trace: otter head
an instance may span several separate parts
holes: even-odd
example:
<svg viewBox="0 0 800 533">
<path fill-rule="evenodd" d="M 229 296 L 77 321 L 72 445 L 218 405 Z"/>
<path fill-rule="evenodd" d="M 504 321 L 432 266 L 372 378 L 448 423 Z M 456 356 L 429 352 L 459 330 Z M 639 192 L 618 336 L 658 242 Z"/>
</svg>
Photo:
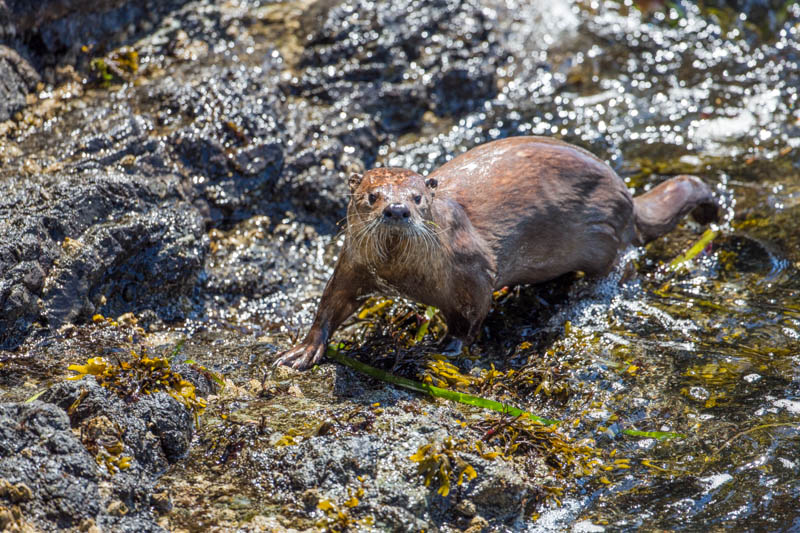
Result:
<svg viewBox="0 0 800 533">
<path fill-rule="evenodd" d="M 413 171 L 397 168 L 377 168 L 362 174 L 354 174 L 350 178 L 351 199 L 348 208 L 348 229 L 353 245 L 371 262 L 398 259 L 404 254 L 412 253 L 418 245 L 425 247 L 432 246 L 435 240 L 431 210 L 434 193 L 437 184 L 435 179 L 426 179 Z"/>
</svg>

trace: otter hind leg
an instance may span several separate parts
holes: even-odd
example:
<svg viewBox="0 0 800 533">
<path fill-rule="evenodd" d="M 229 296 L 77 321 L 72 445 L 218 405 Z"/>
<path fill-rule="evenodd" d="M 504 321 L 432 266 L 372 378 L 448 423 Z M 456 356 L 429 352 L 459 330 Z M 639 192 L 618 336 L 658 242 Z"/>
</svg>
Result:
<svg viewBox="0 0 800 533">
<path fill-rule="evenodd" d="M 474 341 L 478 334 L 481 326 L 491 307 L 491 286 L 478 285 L 471 288 L 473 292 L 462 294 L 467 297 L 460 302 L 456 297 L 450 305 L 440 308 L 448 328 L 448 333 L 445 339 L 448 348 L 461 350 L 461 346 L 457 346 L 455 341 L 459 341 L 468 346 Z"/>
<path fill-rule="evenodd" d="M 594 278 L 600 278 L 604 277 L 610 273 L 617 263 L 619 250 L 621 246 L 620 239 L 617 238 L 615 229 L 609 226 L 604 226 L 589 234 L 582 248 L 584 250 L 583 259 L 579 268 L 582 271 L 589 277 Z"/>
</svg>

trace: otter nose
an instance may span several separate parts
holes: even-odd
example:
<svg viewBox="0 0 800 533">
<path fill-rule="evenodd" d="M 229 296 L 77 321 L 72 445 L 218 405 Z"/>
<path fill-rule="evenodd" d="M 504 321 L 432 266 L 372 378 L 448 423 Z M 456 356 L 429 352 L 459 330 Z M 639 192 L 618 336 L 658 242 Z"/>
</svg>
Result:
<svg viewBox="0 0 800 533">
<path fill-rule="evenodd" d="M 406 205 L 397 203 L 395 204 L 391 204 L 383 210 L 383 214 L 384 218 L 389 219 L 395 221 L 401 221 L 410 217 L 410 210 Z"/>
</svg>

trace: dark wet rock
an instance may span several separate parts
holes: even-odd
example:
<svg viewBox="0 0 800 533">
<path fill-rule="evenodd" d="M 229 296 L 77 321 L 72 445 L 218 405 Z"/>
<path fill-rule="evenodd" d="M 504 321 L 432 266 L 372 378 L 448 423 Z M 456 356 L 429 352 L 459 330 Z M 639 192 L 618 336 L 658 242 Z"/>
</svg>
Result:
<svg viewBox="0 0 800 533">
<path fill-rule="evenodd" d="M 54 126 L 69 131 L 68 123 L 80 124 L 69 136 L 49 135 L 36 149 L 60 158 L 55 164 L 68 172 L 30 176 L 6 172 L 0 188 L 8 193 L 0 201 L 0 300 L 0 346 L 15 347 L 36 324 L 56 329 L 64 323 L 84 321 L 96 312 L 113 316 L 130 311 L 153 310 L 161 321 L 184 318 L 194 304 L 186 299 L 193 294 L 203 267 L 207 241 L 204 233 L 206 225 L 224 225 L 249 216 L 273 202 L 275 183 L 284 166 L 284 148 L 279 126 L 280 93 L 270 81 L 273 60 L 269 58 L 253 69 L 210 67 L 195 86 L 169 78 L 155 88 L 143 87 L 143 101 L 153 103 L 152 114 L 137 114 L 122 100 L 119 105 L 80 108 Z M 168 116 L 186 116 L 189 122 L 160 138 L 153 138 L 154 122 L 169 126 Z"/>
<path fill-rule="evenodd" d="M 17 111 L 26 105 L 26 97 L 35 87 L 39 79 L 39 75 L 29 63 L 14 50 L 0 43 L 0 122 L 8 119 Z"/>
<path fill-rule="evenodd" d="M 258 322 L 284 317 L 291 323 L 310 318 L 316 307 L 316 298 L 310 298 L 299 283 L 295 265 L 301 262 L 321 269 L 320 273 L 303 282 L 321 290 L 329 275 L 338 247 L 337 243 L 321 237 L 314 225 L 304 223 L 292 217 L 274 221 L 264 217 L 254 217 L 233 227 L 228 232 L 212 232 L 212 247 L 214 252 L 209 255 L 206 266 L 205 292 L 218 305 L 223 301 L 241 310 L 233 315 L 236 321 L 245 317 L 258 318 Z"/>
<path fill-rule="evenodd" d="M 245 283 L 236 282 L 248 268 L 269 272 L 277 257 L 285 272 L 298 260 L 296 254 L 277 256 L 271 245 L 251 256 L 248 267 L 239 262 L 221 273 L 205 263 L 204 226 L 230 227 L 257 214 L 268 214 L 275 225 L 289 208 L 297 211 L 301 220 L 312 220 L 317 234 L 335 234 L 347 201 L 346 176 L 375 164 L 380 145 L 391 135 L 419 127 L 425 111 L 457 116 L 480 105 L 495 92 L 494 68 L 503 57 L 491 36 L 491 23 L 478 4 L 440 1 L 430 5 L 413 3 L 356 6 L 362 15 L 355 21 L 351 5 L 316 4 L 309 18 L 322 23 L 312 36 L 300 62 L 301 77 L 281 83 L 282 60 L 276 54 L 246 58 L 246 64 L 186 66 L 156 82 L 119 95 L 116 105 L 79 108 L 54 128 L 70 135 L 47 137 L 38 148 L 59 157 L 56 163 L 69 172 L 50 179 L 12 176 L 0 186 L 11 191 L 0 205 L 10 219 L 23 205 L 33 207 L 12 226 L 0 224 L 4 244 L 0 250 L 0 346 L 16 347 L 35 324 L 51 328 L 85 320 L 97 312 L 113 316 L 129 311 L 152 310 L 162 320 L 182 319 L 199 306 L 190 299 L 207 278 L 206 289 L 233 299 L 285 290 L 284 277 L 255 274 Z M 195 9 L 178 9 L 170 15 L 181 22 L 189 39 L 219 35 L 231 25 L 215 8 L 202 18 Z M 329 96 L 315 98 L 321 105 L 287 107 L 285 91 L 308 97 L 321 91 Z M 170 46 L 142 43 L 142 50 L 155 54 Z M 405 27 L 413 11 L 413 27 Z M 143 103 L 134 108 L 129 97 Z M 342 24 L 355 31 L 340 32 Z"/>
<path fill-rule="evenodd" d="M 317 501 L 330 498 L 334 502 L 346 494 L 344 487 L 358 485 L 357 476 L 367 479 L 371 489 L 369 500 L 379 505 L 381 516 L 377 516 L 377 524 L 392 527 L 387 524 L 403 524 L 409 529 L 423 528 L 427 522 L 427 491 L 415 482 L 410 482 L 414 469 L 410 463 L 399 472 L 393 456 L 398 449 L 380 442 L 373 436 L 365 435 L 349 437 L 319 437 L 297 446 L 291 446 L 262 454 L 255 454 L 254 465 L 260 473 L 259 483 L 268 488 L 273 498 L 284 503 L 294 503 L 315 513 Z M 420 440 L 418 436 L 408 446 L 408 451 L 412 454 L 411 445 Z M 311 490 L 315 491 L 313 499 L 309 493 Z"/>
<path fill-rule="evenodd" d="M 6 194 L 0 202 L 0 232 L 3 236 L 0 253 L 0 345 L 13 346 L 21 340 L 34 322 L 54 327 L 77 320 L 85 320 L 97 312 L 115 316 L 133 310 L 157 307 L 160 317 L 167 319 L 183 316 L 186 310 L 181 298 L 191 294 L 202 267 L 207 244 L 202 217 L 195 208 L 179 199 L 183 191 L 175 176 L 163 176 L 150 180 L 118 173 L 88 171 L 73 176 L 64 175 L 55 180 L 22 178 L 0 181 L 0 189 Z"/>
<path fill-rule="evenodd" d="M 157 313 L 151 309 L 145 309 L 137 314 L 138 321 L 138 325 L 146 331 L 152 332 L 164 327 L 164 322 L 159 317 Z"/>
<path fill-rule="evenodd" d="M 26 0 L 5 0 L 0 6 L 0 39 L 10 39 L 17 38 L 31 42 L 38 51 L 52 53 L 100 40 L 138 26 L 139 30 L 150 27 L 166 12 L 183 4 L 185 0 L 156 1 L 104 0 L 100 1 L 86 0 L 45 0 L 34 2 Z"/>
<path fill-rule="evenodd" d="M 0 404 L 0 484 L 10 484 L 16 491 L 1 490 L 0 505 L 12 503 L 19 506 L 26 520 L 40 530 L 86 527 L 94 523 L 103 530 L 128 531 L 162 531 L 153 521 L 149 508 L 138 503 L 143 496 L 137 477 L 132 473 L 116 473 L 111 493 L 105 488 L 107 476 L 98 465 L 94 458 L 70 428 L 70 420 L 63 410 L 52 404 L 37 401 L 29 404 Z M 118 512 L 122 504 L 128 510 L 124 513 Z"/>
<path fill-rule="evenodd" d="M 204 226 L 202 219 L 193 207 L 182 205 L 172 209 L 156 209 L 109 227 L 94 226 L 82 236 L 81 243 L 73 253 L 62 257 L 50 273 L 43 297 L 45 301 L 44 312 L 48 324 L 53 326 L 88 318 L 95 312 L 115 316 L 141 306 L 150 307 L 157 306 L 163 318 L 172 320 L 185 314 L 180 298 L 191 294 L 203 263 L 206 245 L 203 233 Z"/>
<path fill-rule="evenodd" d="M 374 163 L 382 137 L 375 126 L 377 118 L 365 113 L 344 113 L 328 107 L 287 106 L 286 98 L 280 86 L 279 75 L 284 66 L 279 56 L 271 53 L 265 57 L 250 57 L 248 66 L 223 66 L 211 65 L 191 71 L 195 83 L 185 84 L 182 73 L 143 89 L 145 102 L 152 103 L 152 114 L 156 124 L 172 129 L 163 139 L 165 147 L 164 157 L 178 166 L 190 182 L 193 190 L 204 201 L 210 225 L 225 227 L 258 214 L 283 215 L 287 208 L 297 208 L 324 222 L 329 232 L 343 212 L 347 193 L 345 175 Z"/>
<path fill-rule="evenodd" d="M 477 109 L 483 101 L 492 99 L 496 94 L 495 80 L 491 66 L 478 60 L 465 62 L 464 66 L 441 73 L 434 81 L 433 91 L 434 109 L 437 115 L 442 116 L 460 115 Z"/>
<path fill-rule="evenodd" d="M 120 0 L 45 0 L 32 2 L 25 0 L 6 0 L 0 4 L 0 46 L 6 45 L 28 58 L 33 66 L 36 80 L 41 79 L 50 84 L 60 83 L 67 79 L 72 67 L 87 71 L 92 58 L 144 32 L 150 31 L 169 13 L 179 8 L 187 0 L 148 0 L 142 1 Z M 9 93 L 8 103 L 3 102 L 6 95 L 0 85 L 0 121 L 5 120 L 6 107 L 13 111 L 21 107 L 19 100 L 19 82 L 9 75 L 0 58 L 0 77 L 6 85 L 16 85 L 15 91 Z"/>
<path fill-rule="evenodd" d="M 307 46 L 299 63 L 304 72 L 287 86 L 294 93 L 326 103 L 347 102 L 351 110 L 361 108 L 377 116 L 384 132 L 401 132 L 420 127 L 424 112 L 429 110 L 441 115 L 457 115 L 473 110 L 496 94 L 495 69 L 504 61 L 504 53 L 497 43 L 490 18 L 478 3 L 441 0 L 430 2 L 407 0 L 400 2 L 317 2 L 304 14 L 299 32 Z"/>
<path fill-rule="evenodd" d="M 273 82 L 275 65 L 273 59 L 267 58 L 259 65 L 249 68 L 230 67 L 221 69 L 213 66 L 205 70 L 196 84 L 187 85 L 176 79 L 169 79 L 148 91 L 146 98 L 157 105 L 155 111 L 158 123 L 167 123 L 175 116 L 183 115 L 190 120 L 189 124 L 176 130 L 165 139 L 169 152 L 168 157 L 181 165 L 183 173 L 192 177 L 194 192 L 207 201 L 211 220 L 214 225 L 227 224 L 231 221 L 249 217 L 264 198 L 272 198 L 275 184 L 284 167 L 285 139 L 280 127 L 282 120 L 280 112 L 281 97 Z"/>
</svg>

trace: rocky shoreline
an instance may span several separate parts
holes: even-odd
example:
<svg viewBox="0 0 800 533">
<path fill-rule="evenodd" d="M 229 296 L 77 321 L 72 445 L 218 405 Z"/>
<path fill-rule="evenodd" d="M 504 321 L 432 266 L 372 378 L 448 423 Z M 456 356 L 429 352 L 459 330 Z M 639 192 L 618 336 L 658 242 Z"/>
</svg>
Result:
<svg viewBox="0 0 800 533">
<path fill-rule="evenodd" d="M 0 12 L 0 530 L 17 531 L 409 530 L 476 531 L 571 527 L 582 520 L 602 520 L 589 512 L 605 482 L 567 482 L 577 496 L 567 505 L 548 510 L 564 478 L 541 451 L 501 461 L 473 446 L 486 438 L 486 414 L 405 393 L 328 362 L 305 375 L 270 368 L 275 355 L 306 327 L 337 252 L 349 174 L 381 164 L 412 167 L 424 173 L 478 142 L 515 134 L 557 135 L 597 152 L 641 191 L 674 172 L 706 173 L 729 208 L 726 223 L 761 217 L 769 190 L 754 178 L 734 208 L 728 172 L 746 181 L 760 163 L 745 166 L 739 149 L 724 150 L 736 135 L 713 124 L 687 92 L 704 84 L 689 66 L 663 52 L 689 39 L 709 69 L 737 69 L 741 65 L 712 64 L 705 40 L 724 32 L 691 9 L 685 25 L 670 28 L 618 4 L 599 8 L 579 2 L 558 8 L 494 1 L 168 1 L 5 0 Z M 565 329 L 587 305 L 615 305 L 652 295 L 663 278 L 646 278 L 696 238 L 690 227 L 651 247 L 640 265 L 644 284 L 618 294 L 564 280 L 540 292 L 499 297 L 480 348 L 457 365 L 472 387 L 545 410 L 558 418 L 577 420 L 596 402 L 612 402 L 639 424 L 689 425 L 693 415 L 606 362 L 609 350 Z M 385 310 L 352 323 L 348 339 L 372 338 L 355 353 L 412 377 L 420 375 L 436 329 L 418 347 L 406 338 L 424 314 L 409 304 L 394 302 Z M 773 240 L 789 251 L 798 238 L 757 233 L 742 240 L 721 237 L 721 249 L 746 256 L 750 266 L 710 267 L 689 277 L 744 271 L 766 276 L 776 261 L 795 273 L 800 258 L 763 242 Z M 780 154 L 768 163 L 793 176 L 797 148 L 786 143 L 799 130 L 789 90 L 768 101 L 770 116 L 752 110 L 752 130 L 780 123 L 756 148 Z M 455 485 L 449 498 L 422 483 L 412 456 L 427 445 L 435 456 L 475 469 L 477 480 Z M 526 367 L 537 360 L 551 396 L 487 386 L 485 371 Z M 126 376 L 132 364 L 149 368 L 125 386 L 145 382 L 152 371 L 178 381 L 139 391 L 109 385 L 109 375 Z M 645 308 L 639 331 L 622 304 L 608 329 L 621 325 L 646 339 L 661 313 Z M 659 366 L 657 356 L 633 347 L 623 367 Z M 651 80 L 681 66 L 686 71 L 671 90 L 659 90 Z M 764 67 L 797 53 L 765 43 L 761 56 Z M 87 365 L 97 356 L 109 367 L 76 380 L 74 365 Z M 796 85 L 798 70 L 785 66 L 776 91 Z M 769 217 L 787 228 L 797 205 Z M 800 14 L 789 10 L 788 22 L 772 22 L 776 34 Z M 614 391 L 640 398 L 640 411 Z M 682 310 L 680 317 L 702 323 L 703 316 Z M 725 88 L 718 96 L 721 108 L 732 98 Z M 196 394 L 199 408 L 180 400 Z"/>
</svg>

